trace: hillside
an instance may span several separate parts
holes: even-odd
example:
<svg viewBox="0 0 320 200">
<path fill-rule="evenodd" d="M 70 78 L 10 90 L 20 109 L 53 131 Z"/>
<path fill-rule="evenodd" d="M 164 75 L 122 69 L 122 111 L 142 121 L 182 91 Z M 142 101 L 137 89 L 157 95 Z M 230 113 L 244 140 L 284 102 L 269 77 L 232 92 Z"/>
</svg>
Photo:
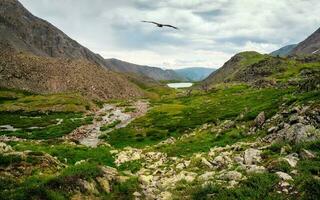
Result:
<svg viewBox="0 0 320 200">
<path fill-rule="evenodd" d="M 212 68 L 196 67 L 192 67 L 190 68 L 186 68 L 174 70 L 178 75 L 185 78 L 189 81 L 195 82 L 197 81 L 201 81 L 209 76 L 212 72 L 216 70 L 217 69 Z"/>
<path fill-rule="evenodd" d="M 73 92 L 79 92 L 91 98 L 107 99 L 114 98 L 125 98 L 142 96 L 143 92 L 139 88 L 122 76 L 90 62 L 86 60 L 80 60 L 60 58 L 54 58 L 37 56 L 30 54 L 20 53 L 18 54 L 10 52 L 10 53 L 1 51 L 0 60 L 0 87 L 20 89 L 38 93 L 50 93 Z"/>
<path fill-rule="evenodd" d="M 234 79 L 235 75 L 241 70 L 246 68 L 248 66 L 265 58 L 266 56 L 260 54 L 256 52 L 243 52 L 238 54 L 237 54 L 225 63 L 222 67 L 215 71 L 207 77 L 204 81 L 204 82 L 212 84 L 222 83 L 224 82 L 228 82 Z"/>
<path fill-rule="evenodd" d="M 103 99 L 142 96 L 143 92 L 134 84 L 129 81 L 123 76 L 106 68 L 103 59 L 67 36 L 61 31 L 47 22 L 34 16 L 29 12 L 16 0 L 5 0 L 0 2 L 0 37 L 1 56 L 0 73 L 1 87 L 5 87 L 25 90 L 42 93 L 72 92 L 76 91 L 84 94 L 92 98 L 98 98 Z"/>
<path fill-rule="evenodd" d="M 142 76 L 148 77 L 158 81 L 177 80 L 185 80 L 184 78 L 180 76 L 172 70 L 164 70 L 160 68 L 147 66 L 138 65 L 123 61 L 115 59 L 105 59 L 106 64 L 111 70 L 123 73 L 131 73 Z"/>
<path fill-rule="evenodd" d="M 291 44 L 293 45 L 288 45 L 281 48 L 270 53 L 270 55 L 275 56 L 279 56 L 284 57 L 290 55 L 292 51 L 297 45 L 298 44 Z"/>
<path fill-rule="evenodd" d="M 292 50 L 291 55 L 301 55 L 316 54 L 320 54 L 320 28 L 317 30 L 308 37 L 308 38 L 301 42 Z"/>
<path fill-rule="evenodd" d="M 60 30 L 48 22 L 33 15 L 26 9 L 23 6 L 18 0 L 2 0 L 0 3 L 0 34 L 1 36 L 0 41 L 3 43 L 8 44 L 14 49 L 18 51 L 27 51 L 39 56 L 44 56 L 70 58 L 85 59 L 100 65 L 104 65 L 104 61 L 102 57 L 92 52 L 88 49 L 69 37 Z"/>
</svg>

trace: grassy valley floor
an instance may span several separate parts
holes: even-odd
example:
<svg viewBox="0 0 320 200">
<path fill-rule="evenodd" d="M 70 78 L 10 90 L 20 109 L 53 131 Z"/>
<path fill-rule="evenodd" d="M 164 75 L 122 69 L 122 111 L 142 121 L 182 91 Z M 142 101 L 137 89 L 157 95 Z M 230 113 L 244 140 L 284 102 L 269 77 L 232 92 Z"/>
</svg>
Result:
<svg viewBox="0 0 320 200">
<path fill-rule="evenodd" d="M 208 92 L 196 90 L 190 96 L 183 90 L 172 91 L 150 100 L 147 113 L 140 115 L 135 101 L 94 102 L 76 94 L 36 95 L 23 92 L 3 89 L 0 92 L 1 157 L 0 161 L 1 187 L 0 195 L 5 199 L 93 199 L 280 199 L 317 199 L 320 194 L 320 139 L 319 127 L 320 99 L 320 90 L 298 91 L 296 87 L 276 88 L 258 88 L 243 84 L 221 84 Z M 91 130 L 80 128 L 98 124 L 99 141 L 96 147 L 88 146 L 77 137 L 71 137 L 75 130 Z M 124 122 L 126 114 L 136 118 L 128 124 Z M 112 105 L 112 108 L 101 111 L 102 105 Z M 88 134 L 78 131 L 77 134 Z"/>
</svg>

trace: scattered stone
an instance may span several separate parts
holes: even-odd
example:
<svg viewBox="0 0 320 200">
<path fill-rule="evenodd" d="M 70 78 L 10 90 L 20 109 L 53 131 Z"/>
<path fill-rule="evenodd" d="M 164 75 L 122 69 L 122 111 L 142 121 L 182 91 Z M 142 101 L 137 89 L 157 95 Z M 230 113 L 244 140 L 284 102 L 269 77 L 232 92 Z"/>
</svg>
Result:
<svg viewBox="0 0 320 200">
<path fill-rule="evenodd" d="M 96 179 L 100 186 L 106 193 L 110 193 L 111 190 L 110 185 L 108 180 L 101 177 L 97 177 Z"/>
<path fill-rule="evenodd" d="M 274 131 L 278 130 L 278 127 L 274 126 L 272 128 L 271 126 L 268 130 L 267 129 L 268 133 L 276 132 Z"/>
<path fill-rule="evenodd" d="M 181 170 L 185 168 L 185 167 L 184 163 L 180 163 L 176 165 L 176 169 L 177 169 Z"/>
<path fill-rule="evenodd" d="M 99 194 L 98 190 L 97 190 L 95 182 L 91 182 L 84 180 L 79 180 L 80 183 L 87 192 L 91 194 Z"/>
<path fill-rule="evenodd" d="M 316 129 L 314 126 L 310 125 L 305 125 L 301 123 L 298 123 L 283 129 L 278 132 L 278 133 L 280 137 L 278 139 L 290 142 L 294 142 L 296 144 L 303 142 L 311 141 L 315 141 L 315 140 L 320 138 L 320 130 Z"/>
<path fill-rule="evenodd" d="M 7 143 L 0 142 L 0 153 L 5 153 L 13 151 L 11 146 L 6 144 Z"/>
<path fill-rule="evenodd" d="M 302 149 L 300 153 L 301 158 L 304 159 L 312 159 L 316 157 L 315 154 L 308 150 L 304 149 Z"/>
<path fill-rule="evenodd" d="M 213 178 L 214 178 L 215 172 L 213 171 L 211 172 L 206 172 L 198 177 L 199 180 L 203 181 L 207 181 Z"/>
<path fill-rule="evenodd" d="M 170 192 L 166 191 L 160 193 L 160 198 L 158 199 L 165 200 L 171 200 L 172 198 L 172 194 Z"/>
<path fill-rule="evenodd" d="M 247 165 L 258 164 L 260 162 L 261 158 L 260 153 L 261 155 L 261 151 L 256 149 L 250 148 L 246 150 L 245 149 L 244 156 L 244 163 Z"/>
<path fill-rule="evenodd" d="M 262 113 L 259 113 L 257 117 L 256 117 L 254 121 L 256 126 L 258 127 L 262 127 L 262 126 L 264 123 L 266 119 L 265 117 L 265 113 L 264 112 L 260 112 Z"/>
<path fill-rule="evenodd" d="M 77 161 L 75 164 L 75 165 L 79 165 L 85 163 L 87 161 L 85 160 L 79 160 L 81 161 Z"/>
<path fill-rule="evenodd" d="M 247 167 L 247 173 L 263 173 L 267 171 L 265 167 L 264 166 L 250 165 L 248 166 Z"/>
<path fill-rule="evenodd" d="M 290 154 L 283 159 L 286 160 L 291 167 L 296 167 L 297 163 L 299 160 L 298 155 L 295 153 L 291 153 L 293 154 Z"/>
<path fill-rule="evenodd" d="M 151 175 L 140 175 L 138 180 L 144 185 L 149 185 L 151 182 L 153 178 L 153 176 Z"/>
<path fill-rule="evenodd" d="M 137 197 L 141 197 L 142 195 L 138 192 L 137 191 L 133 193 L 133 196 Z"/>
<path fill-rule="evenodd" d="M 205 158 L 202 158 L 201 161 L 202 163 L 211 169 L 212 167 L 213 169 L 213 165 Z"/>
<path fill-rule="evenodd" d="M 276 173 L 279 177 L 280 178 L 284 181 L 292 181 L 293 179 L 289 174 L 282 172 L 278 171 L 280 172 L 276 172 Z"/>
<path fill-rule="evenodd" d="M 234 171 L 230 171 L 226 173 L 219 176 L 220 179 L 232 181 L 230 180 L 240 180 L 242 178 L 242 174 L 240 172 Z"/>
<path fill-rule="evenodd" d="M 234 161 L 238 163 L 239 164 L 243 164 L 244 162 L 244 158 L 240 156 L 235 156 L 234 159 Z"/>
</svg>

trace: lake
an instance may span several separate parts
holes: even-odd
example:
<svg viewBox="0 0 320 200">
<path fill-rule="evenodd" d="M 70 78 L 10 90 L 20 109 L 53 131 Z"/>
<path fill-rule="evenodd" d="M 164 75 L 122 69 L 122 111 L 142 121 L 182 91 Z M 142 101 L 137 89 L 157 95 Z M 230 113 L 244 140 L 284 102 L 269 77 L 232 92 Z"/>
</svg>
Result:
<svg viewBox="0 0 320 200">
<path fill-rule="evenodd" d="M 166 85 L 171 88 L 177 88 L 175 89 L 180 88 L 187 88 L 192 86 L 194 84 L 189 82 L 185 82 L 183 83 L 170 83 Z"/>
</svg>

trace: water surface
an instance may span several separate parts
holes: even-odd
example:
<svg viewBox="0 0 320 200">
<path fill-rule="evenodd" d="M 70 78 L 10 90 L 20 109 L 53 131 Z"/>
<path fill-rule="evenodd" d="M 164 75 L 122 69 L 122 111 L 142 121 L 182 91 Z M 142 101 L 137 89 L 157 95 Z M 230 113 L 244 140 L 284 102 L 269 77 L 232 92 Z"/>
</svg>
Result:
<svg viewBox="0 0 320 200">
<path fill-rule="evenodd" d="M 169 86 L 167 87 L 174 88 L 187 88 L 192 86 L 194 84 L 189 82 L 184 82 L 182 83 L 171 83 L 167 84 Z"/>
</svg>

